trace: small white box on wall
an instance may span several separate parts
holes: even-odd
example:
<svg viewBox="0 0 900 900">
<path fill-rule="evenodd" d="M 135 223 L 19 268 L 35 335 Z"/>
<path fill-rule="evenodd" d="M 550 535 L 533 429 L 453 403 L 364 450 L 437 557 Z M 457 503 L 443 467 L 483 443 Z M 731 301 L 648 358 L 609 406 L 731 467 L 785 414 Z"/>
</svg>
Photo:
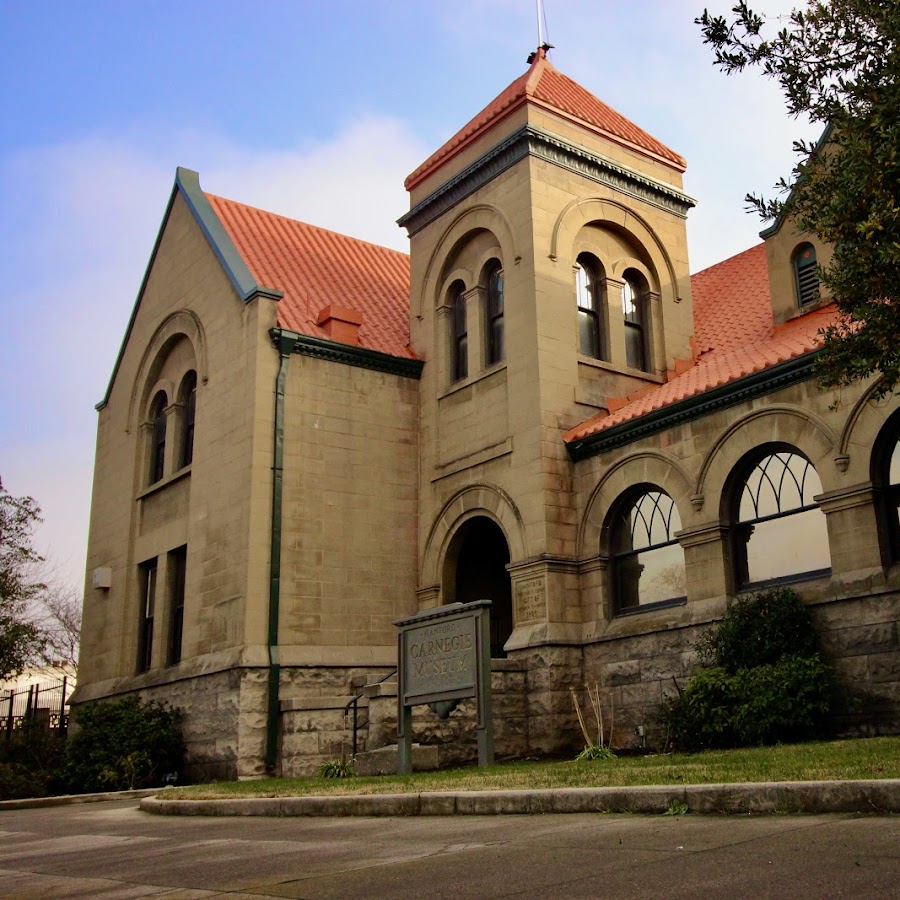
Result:
<svg viewBox="0 0 900 900">
<path fill-rule="evenodd" d="M 107 590 L 111 588 L 111 580 L 112 572 L 110 567 L 98 567 L 93 570 L 92 581 L 92 585 L 94 589 L 102 589 Z"/>
</svg>

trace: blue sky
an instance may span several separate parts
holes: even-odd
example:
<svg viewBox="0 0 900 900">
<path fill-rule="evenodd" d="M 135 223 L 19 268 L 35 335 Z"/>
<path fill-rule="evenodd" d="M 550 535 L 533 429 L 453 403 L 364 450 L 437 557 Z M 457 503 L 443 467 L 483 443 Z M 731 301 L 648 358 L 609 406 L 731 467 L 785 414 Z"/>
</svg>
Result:
<svg viewBox="0 0 900 900">
<path fill-rule="evenodd" d="M 0 300 L 0 476 L 8 491 L 35 496 L 45 511 L 37 545 L 55 560 L 64 579 L 81 583 L 86 545 L 97 403 L 104 391 L 178 165 L 195 168 L 209 191 L 403 250 L 407 240 L 394 221 L 409 207 L 402 178 L 521 73 L 537 38 L 534 0 L 132 0 L 0 0 L 0 265 L 6 286 Z M 699 201 L 687 225 L 693 272 L 757 243 L 760 223 L 742 210 L 745 192 L 767 190 L 792 165 L 791 140 L 816 134 L 785 117 L 777 88 L 751 75 L 729 79 L 715 71 L 694 20 L 704 0 L 544 0 L 554 65 L 687 158 L 686 190 Z M 753 7 L 777 17 L 795 5 L 785 0 L 761 0 Z M 707 2 L 712 11 L 725 12 L 733 2 Z"/>
</svg>

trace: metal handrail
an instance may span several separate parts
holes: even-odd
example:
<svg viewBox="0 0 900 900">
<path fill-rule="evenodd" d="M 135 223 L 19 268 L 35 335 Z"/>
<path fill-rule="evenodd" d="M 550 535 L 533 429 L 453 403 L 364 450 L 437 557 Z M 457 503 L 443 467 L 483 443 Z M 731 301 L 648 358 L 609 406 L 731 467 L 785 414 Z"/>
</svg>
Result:
<svg viewBox="0 0 900 900">
<path fill-rule="evenodd" d="M 365 689 L 352 698 L 345 706 L 342 712 L 345 718 L 351 706 L 353 707 L 352 753 L 352 757 L 355 758 L 357 754 L 358 744 L 358 703 L 365 695 Z M 393 676 L 397 674 L 398 669 L 396 667 L 377 681 L 366 685 L 368 687 L 383 683 Z"/>
</svg>

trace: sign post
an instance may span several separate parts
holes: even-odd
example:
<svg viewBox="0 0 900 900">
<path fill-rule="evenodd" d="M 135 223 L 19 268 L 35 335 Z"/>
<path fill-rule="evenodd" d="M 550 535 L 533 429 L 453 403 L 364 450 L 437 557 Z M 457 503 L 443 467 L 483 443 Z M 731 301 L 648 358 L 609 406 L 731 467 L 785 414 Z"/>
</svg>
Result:
<svg viewBox="0 0 900 900">
<path fill-rule="evenodd" d="M 412 772 L 412 706 L 473 698 L 477 701 L 478 765 L 485 766 L 494 762 L 493 731 L 490 683 L 490 600 L 479 600 L 468 604 L 456 603 L 423 612 L 394 622 L 398 630 L 398 773 L 405 774 Z"/>
</svg>

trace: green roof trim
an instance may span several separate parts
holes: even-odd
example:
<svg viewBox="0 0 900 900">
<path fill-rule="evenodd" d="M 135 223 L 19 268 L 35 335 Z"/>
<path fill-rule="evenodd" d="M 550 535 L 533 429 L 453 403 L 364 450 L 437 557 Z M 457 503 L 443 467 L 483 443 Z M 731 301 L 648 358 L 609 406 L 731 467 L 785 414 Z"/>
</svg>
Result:
<svg viewBox="0 0 900 900">
<path fill-rule="evenodd" d="M 576 462 L 596 456 L 698 418 L 811 378 L 815 361 L 820 351 L 815 350 L 731 382 L 705 391 L 699 395 L 687 398 L 660 409 L 652 411 L 634 420 L 626 421 L 597 433 L 567 443 L 567 449 L 572 460 Z"/>
<path fill-rule="evenodd" d="M 274 328 L 270 332 L 273 342 L 277 347 L 285 337 L 293 341 L 293 352 L 302 355 L 418 380 L 421 376 L 424 361 L 393 356 L 382 352 L 311 336 L 304 335 L 284 329 Z"/>
<path fill-rule="evenodd" d="M 586 178 L 684 218 L 697 201 L 678 189 L 534 125 L 524 125 L 486 152 L 471 164 L 438 187 L 397 220 L 397 224 L 406 229 L 411 237 L 523 158 L 531 156 L 581 175 Z"/>
<path fill-rule="evenodd" d="M 245 303 L 259 294 L 280 300 L 284 292 L 262 287 L 257 283 L 201 188 L 198 172 L 182 167 L 177 167 L 175 185 L 181 192 L 211 247 L 239 296 Z"/>
<path fill-rule="evenodd" d="M 181 194 L 241 300 L 246 303 L 258 296 L 279 300 L 284 292 L 258 285 L 202 190 L 198 172 L 178 166 L 174 183 L 136 298 L 105 394 L 100 402 L 94 408 L 99 411 L 108 404 L 111 391 L 133 328 L 140 302 L 146 288 L 176 197 Z"/>
</svg>

